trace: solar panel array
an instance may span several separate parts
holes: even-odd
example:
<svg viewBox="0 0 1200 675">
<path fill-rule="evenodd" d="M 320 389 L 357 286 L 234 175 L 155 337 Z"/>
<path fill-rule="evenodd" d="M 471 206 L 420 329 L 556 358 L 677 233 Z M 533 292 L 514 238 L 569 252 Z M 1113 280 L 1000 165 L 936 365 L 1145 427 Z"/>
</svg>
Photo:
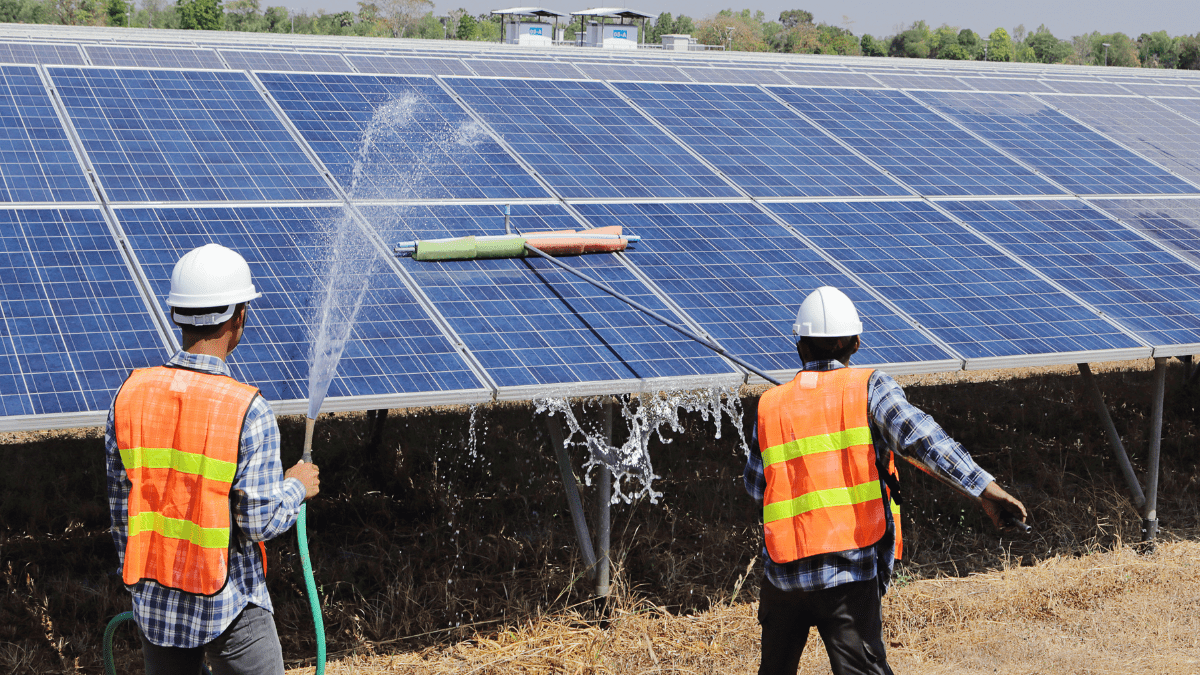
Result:
<svg viewBox="0 0 1200 675">
<path fill-rule="evenodd" d="M 905 373 L 1182 355 L 1200 352 L 1200 77 L 1186 72 L 853 58 L 561 48 L 535 50 L 475 43 L 12 26 L 0 31 L 0 232 L 0 429 L 27 429 L 99 423 L 129 369 L 163 363 L 180 344 L 165 305 L 171 267 L 181 254 L 202 243 L 219 242 L 244 254 L 264 296 L 253 302 L 247 333 L 229 361 L 236 377 L 258 385 L 279 413 L 305 410 L 313 310 L 334 239 L 353 236 L 356 269 L 370 284 L 324 408 L 345 410 L 726 385 L 755 380 L 737 366 L 571 275 L 538 259 L 425 263 L 389 254 L 398 240 L 617 226 L 644 239 L 627 253 L 573 258 L 569 263 L 783 379 L 799 367 L 790 328 L 800 299 L 818 285 L 839 286 L 856 302 L 867 329 L 855 363 Z"/>
</svg>

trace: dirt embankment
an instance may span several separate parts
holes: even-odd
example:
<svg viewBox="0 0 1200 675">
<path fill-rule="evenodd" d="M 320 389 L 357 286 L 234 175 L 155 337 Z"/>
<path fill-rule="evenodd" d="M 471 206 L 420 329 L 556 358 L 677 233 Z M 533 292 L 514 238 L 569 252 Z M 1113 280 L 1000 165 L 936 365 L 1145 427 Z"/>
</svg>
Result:
<svg viewBox="0 0 1200 675">
<path fill-rule="evenodd" d="M 528 405 L 504 404 L 476 409 L 394 411 L 374 430 L 364 415 L 324 416 L 317 427 L 316 459 L 322 464 L 323 495 L 310 506 L 310 536 L 333 660 L 330 672 L 506 673 L 511 672 L 751 672 L 757 660 L 753 611 L 762 565 L 750 565 L 761 545 L 756 511 L 741 487 L 742 451 L 728 419 L 718 441 L 710 421 L 686 416 L 683 431 L 651 447 L 661 501 L 614 506 L 615 602 L 602 629 L 603 611 L 590 601 L 544 422 Z M 906 377 L 908 394 L 1030 507 L 1036 531 L 1029 539 L 998 535 L 980 513 L 943 488 L 904 466 L 906 556 L 886 610 L 897 673 L 1198 672 L 1195 641 L 1195 543 L 1199 539 L 1197 393 L 1182 389 L 1182 366 L 1169 369 L 1159 512 L 1165 545 L 1157 557 L 1140 557 L 1120 544 L 1139 540 L 1140 523 L 1078 375 L 1072 370 Z M 101 440 L 96 429 L 0 438 L 0 673 L 101 672 L 99 641 L 105 620 L 128 608 L 108 533 Z M 297 668 L 315 649 L 291 536 L 269 544 L 270 586 L 286 658 Z M 1150 405 L 1149 362 L 1094 368 L 1136 469 L 1144 473 Z M 299 419 L 281 420 L 285 464 L 297 460 L 304 429 Z M 127 631 L 116 640 L 119 671 L 136 672 L 141 660 Z M 824 672 L 818 640 L 804 660 L 809 672 Z M 748 391 L 743 422 L 749 429 L 757 399 Z"/>
</svg>

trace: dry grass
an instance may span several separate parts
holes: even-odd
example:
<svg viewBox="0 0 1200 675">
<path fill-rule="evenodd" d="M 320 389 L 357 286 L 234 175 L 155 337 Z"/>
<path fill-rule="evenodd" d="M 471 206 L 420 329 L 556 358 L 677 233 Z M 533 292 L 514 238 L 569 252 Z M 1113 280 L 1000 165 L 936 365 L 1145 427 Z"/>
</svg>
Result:
<svg viewBox="0 0 1200 675">
<path fill-rule="evenodd" d="M 316 456 L 322 467 L 322 495 L 309 506 L 309 535 L 334 667 L 346 671 L 366 662 L 431 672 L 514 672 L 746 672 L 756 659 L 752 613 L 761 571 L 745 572 L 762 545 L 757 511 L 742 488 L 738 430 L 726 421 L 720 440 L 700 416 L 684 416 L 683 431 L 650 448 L 662 501 L 615 506 L 613 541 L 620 593 L 605 630 L 586 583 L 544 423 L 527 404 L 497 404 L 468 408 L 392 411 L 376 440 L 362 415 L 325 415 L 317 426 Z M 1005 594 L 985 583 L 992 569 L 1010 575 L 1110 550 L 1138 539 L 1139 520 L 1075 370 L 1050 367 L 1033 372 L 992 371 L 902 378 L 911 400 L 936 418 L 1030 508 L 1035 536 L 1015 540 L 995 532 L 983 516 L 945 488 L 904 467 L 906 562 L 898 568 L 898 592 L 890 599 L 898 660 L 912 672 L 971 672 L 970 650 L 999 643 L 991 634 L 1021 636 L 1006 648 L 1039 664 L 1038 649 L 1070 659 L 1053 667 L 1070 673 L 1105 664 L 1074 648 L 1084 622 L 1047 589 L 1057 613 L 1042 620 L 981 613 L 971 602 Z M 0 437 L 0 673 L 100 673 L 99 638 L 106 619 L 128 608 L 109 534 L 100 435 L 95 429 Z M 1200 393 L 1181 388 L 1182 368 L 1174 362 L 1168 374 L 1160 497 L 1161 539 L 1174 547 L 1200 540 L 1200 431 L 1195 407 Z M 269 585 L 286 658 L 294 668 L 316 651 L 293 536 L 269 543 Z M 1150 397 L 1149 361 L 1093 367 L 1137 471 L 1144 474 Z M 1116 664 L 1127 651 L 1131 670 L 1170 666 L 1134 643 L 1141 633 L 1132 630 L 1109 642 Z M 283 417 L 281 427 L 285 465 L 299 458 L 303 421 Z M 116 644 L 119 672 L 137 672 L 141 659 L 130 631 L 122 630 Z M 941 583 L 940 597 L 962 597 L 959 605 L 904 603 L 910 590 Z M 758 398 L 744 390 L 744 429 L 752 425 Z M 1149 583 L 1120 592 L 1159 603 Z M 1196 597 L 1184 584 L 1165 600 Z M 1014 628 L 995 633 L 990 622 L 1011 622 Z M 816 644 L 805 663 L 822 663 Z"/>
<path fill-rule="evenodd" d="M 886 638 L 895 672 L 927 675 L 1022 674 L 1182 674 L 1200 672 L 1200 542 L 1183 542 L 1164 545 L 1150 557 L 1126 547 L 1080 557 L 1057 556 L 1030 567 L 1018 567 L 960 578 L 940 578 L 907 583 L 885 597 Z M 514 674 L 754 673 L 757 668 L 758 632 L 753 603 L 738 603 L 683 617 L 645 603 L 638 607 L 617 607 L 604 630 L 573 611 L 501 630 L 483 631 L 455 644 L 392 654 L 373 654 L 367 649 L 333 658 L 326 670 L 331 674 L 505 675 Z M 815 630 L 800 667 L 801 675 L 830 673 L 825 655 Z M 288 671 L 297 675 L 314 671 L 311 667 Z"/>
</svg>

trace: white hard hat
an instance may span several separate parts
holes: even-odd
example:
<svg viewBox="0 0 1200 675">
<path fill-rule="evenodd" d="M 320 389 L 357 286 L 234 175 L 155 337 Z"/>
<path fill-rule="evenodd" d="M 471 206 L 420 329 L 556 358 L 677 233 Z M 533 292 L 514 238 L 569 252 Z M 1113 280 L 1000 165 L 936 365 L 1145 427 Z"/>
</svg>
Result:
<svg viewBox="0 0 1200 675">
<path fill-rule="evenodd" d="M 793 334 L 798 336 L 819 337 L 840 337 L 860 335 L 863 331 L 863 327 L 853 303 L 844 293 L 834 287 L 822 286 L 808 295 L 801 305 L 793 329 Z"/>
<path fill-rule="evenodd" d="M 173 317 L 177 323 L 195 325 L 216 325 L 230 319 L 237 304 L 261 297 L 252 282 L 249 268 L 243 257 L 235 251 L 217 244 L 207 244 L 188 252 L 176 263 L 171 276 L 171 285 L 167 303 L 171 308 L 196 308 L 221 307 L 225 310 L 219 313 L 194 316 L 185 316 L 173 311 Z"/>
</svg>

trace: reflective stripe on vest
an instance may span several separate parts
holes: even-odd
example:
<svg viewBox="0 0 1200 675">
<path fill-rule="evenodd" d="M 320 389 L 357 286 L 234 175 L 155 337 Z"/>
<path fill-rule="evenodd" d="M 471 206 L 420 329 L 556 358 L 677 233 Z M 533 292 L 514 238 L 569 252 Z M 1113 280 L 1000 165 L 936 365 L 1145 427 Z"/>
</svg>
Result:
<svg viewBox="0 0 1200 675">
<path fill-rule="evenodd" d="M 172 367 L 159 367 L 135 370 L 122 386 L 114 405 L 115 435 L 121 459 L 131 484 L 128 502 L 128 533 L 122 579 L 129 586 L 147 578 L 174 589 L 201 595 L 214 595 L 226 585 L 231 534 L 230 491 L 236 472 L 243 422 L 258 389 L 227 377 Z"/>
<path fill-rule="evenodd" d="M 842 368 L 823 372 L 803 371 L 792 381 L 766 392 L 759 403 L 758 434 L 766 481 L 763 505 L 763 520 L 768 552 L 774 562 L 784 563 L 815 555 L 862 548 L 877 543 L 886 532 L 883 492 L 868 420 L 867 397 L 871 369 Z M 896 558 L 901 554 L 899 508 L 893 501 L 891 509 L 896 526 Z M 894 474 L 894 464 L 887 469 Z"/>
</svg>

